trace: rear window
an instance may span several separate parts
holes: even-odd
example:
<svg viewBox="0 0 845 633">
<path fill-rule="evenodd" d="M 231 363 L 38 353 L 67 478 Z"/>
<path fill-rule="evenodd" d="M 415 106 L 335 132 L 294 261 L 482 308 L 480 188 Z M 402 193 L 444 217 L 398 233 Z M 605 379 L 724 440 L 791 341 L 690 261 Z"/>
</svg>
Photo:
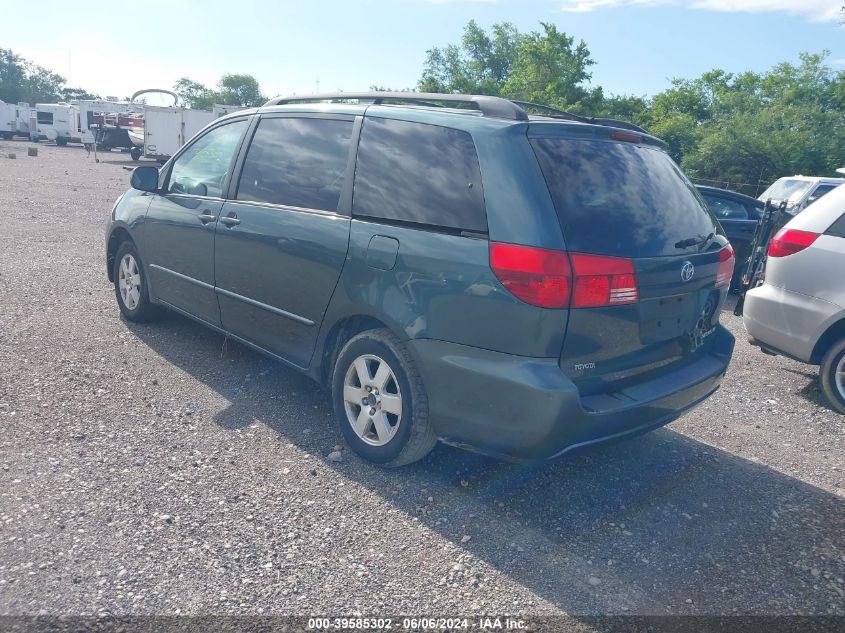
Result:
<svg viewBox="0 0 845 633">
<path fill-rule="evenodd" d="M 798 198 L 812 186 L 812 182 L 804 180 L 783 178 L 775 182 L 760 195 L 759 199 L 764 201 L 770 199 L 778 201 L 790 199 L 794 197 Z"/>
<path fill-rule="evenodd" d="M 571 251 L 628 257 L 646 257 L 683 254 L 696 251 L 698 246 L 683 246 L 678 243 L 696 239 L 703 240 L 713 233 L 721 233 L 721 229 L 691 185 L 668 156 L 658 148 L 609 141 L 551 138 L 530 139 L 557 210 L 568 247 Z"/>
<path fill-rule="evenodd" d="M 718 197 L 705 193 L 701 194 L 711 211 L 720 219 L 748 219 L 748 212 L 745 206 L 739 202 L 731 199 Z"/>
<path fill-rule="evenodd" d="M 473 140 L 467 132 L 434 125 L 366 117 L 359 144 L 353 195 L 353 215 L 461 230 L 486 231 L 487 225 L 479 164 Z"/>
</svg>

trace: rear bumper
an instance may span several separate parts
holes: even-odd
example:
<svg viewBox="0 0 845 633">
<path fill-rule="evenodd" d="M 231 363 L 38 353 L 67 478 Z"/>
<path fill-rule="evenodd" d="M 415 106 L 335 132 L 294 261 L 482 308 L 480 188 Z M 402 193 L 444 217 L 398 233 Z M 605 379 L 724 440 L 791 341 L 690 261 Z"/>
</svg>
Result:
<svg viewBox="0 0 845 633">
<path fill-rule="evenodd" d="M 534 459 L 551 458 L 582 447 L 648 431 L 671 422 L 718 390 L 732 353 L 735 338 L 719 325 L 709 352 L 684 367 L 615 392 L 581 397 L 576 386 L 561 370 L 556 359 L 526 358 L 434 340 L 414 340 L 410 344 L 420 360 L 428 394 L 430 415 L 439 436 L 448 442 L 503 456 Z"/>
<path fill-rule="evenodd" d="M 831 303 L 769 284 L 765 284 L 747 292 L 744 306 L 743 319 L 746 330 L 755 343 L 766 349 L 781 353 L 804 362 L 810 362 L 815 345 L 829 322 L 842 312 L 842 308 Z"/>
</svg>

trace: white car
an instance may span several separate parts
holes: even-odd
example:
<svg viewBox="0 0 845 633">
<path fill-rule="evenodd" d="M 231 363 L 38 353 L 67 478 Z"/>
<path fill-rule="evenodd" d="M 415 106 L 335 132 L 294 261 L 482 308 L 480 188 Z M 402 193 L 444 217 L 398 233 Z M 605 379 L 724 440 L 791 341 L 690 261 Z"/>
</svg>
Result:
<svg viewBox="0 0 845 633">
<path fill-rule="evenodd" d="M 795 216 L 808 206 L 845 182 L 845 178 L 798 176 L 780 178 L 771 185 L 757 198 L 761 201 L 771 200 L 776 205 L 786 200 L 786 212 Z"/>
<path fill-rule="evenodd" d="M 747 292 L 744 309 L 744 321 L 751 343 L 760 346 L 763 351 L 787 356 L 811 364 L 820 365 L 820 383 L 824 393 L 836 411 L 845 414 L 845 273 L 845 187 L 838 187 L 789 221 L 772 239 L 769 247 L 764 284 Z"/>
</svg>

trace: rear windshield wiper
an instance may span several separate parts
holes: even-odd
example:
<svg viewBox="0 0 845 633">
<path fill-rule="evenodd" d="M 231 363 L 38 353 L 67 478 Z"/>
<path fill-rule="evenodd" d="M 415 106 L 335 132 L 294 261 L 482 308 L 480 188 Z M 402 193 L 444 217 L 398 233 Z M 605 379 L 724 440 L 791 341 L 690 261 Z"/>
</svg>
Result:
<svg viewBox="0 0 845 633">
<path fill-rule="evenodd" d="M 715 235 L 714 233 L 710 233 L 710 234 L 703 238 L 699 237 L 688 238 L 675 243 L 674 247 L 679 249 L 692 247 L 695 246 L 702 246 L 708 243 L 712 240 Z"/>
</svg>

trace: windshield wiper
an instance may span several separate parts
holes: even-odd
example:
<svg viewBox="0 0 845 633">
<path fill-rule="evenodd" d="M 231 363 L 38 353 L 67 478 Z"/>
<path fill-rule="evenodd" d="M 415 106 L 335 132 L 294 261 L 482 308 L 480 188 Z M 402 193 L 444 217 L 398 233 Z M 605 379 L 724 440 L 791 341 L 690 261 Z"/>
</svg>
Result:
<svg viewBox="0 0 845 633">
<path fill-rule="evenodd" d="M 688 238 L 675 243 L 674 246 L 679 249 L 692 247 L 695 246 L 702 246 L 708 243 L 712 240 L 715 235 L 714 233 L 710 233 L 710 234 L 702 238 L 698 237 Z"/>
</svg>

